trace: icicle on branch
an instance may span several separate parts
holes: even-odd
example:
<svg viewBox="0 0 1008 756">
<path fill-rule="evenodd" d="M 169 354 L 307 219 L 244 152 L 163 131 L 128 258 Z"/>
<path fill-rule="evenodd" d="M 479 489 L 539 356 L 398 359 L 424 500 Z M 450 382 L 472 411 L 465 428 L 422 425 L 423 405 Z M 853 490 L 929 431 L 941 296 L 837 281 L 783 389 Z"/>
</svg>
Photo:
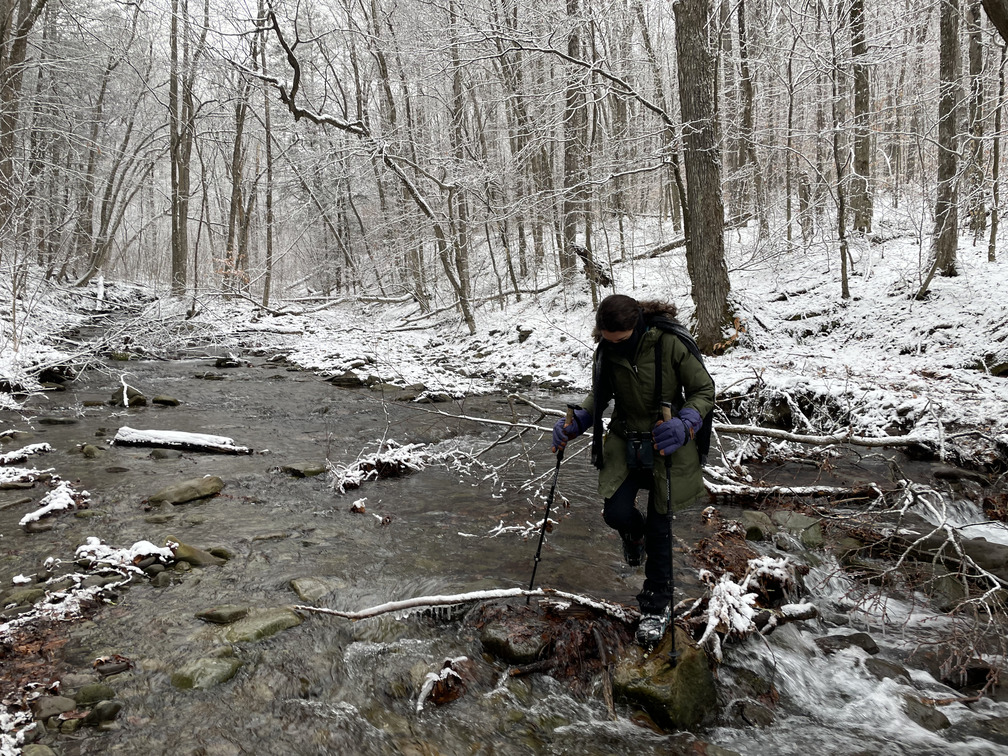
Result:
<svg viewBox="0 0 1008 756">
<path fill-rule="evenodd" d="M 329 615 L 357 621 L 392 613 L 407 612 L 434 607 L 490 601 L 531 596 L 552 599 L 570 604 L 575 604 L 598 610 L 624 622 L 632 622 L 640 615 L 635 609 L 593 598 L 557 590 L 540 588 L 533 590 L 514 588 L 512 589 L 497 589 L 456 594 L 423 596 L 385 603 L 358 611 L 345 611 L 328 608 L 303 605 L 295 605 L 294 609 L 302 611 Z"/>
</svg>

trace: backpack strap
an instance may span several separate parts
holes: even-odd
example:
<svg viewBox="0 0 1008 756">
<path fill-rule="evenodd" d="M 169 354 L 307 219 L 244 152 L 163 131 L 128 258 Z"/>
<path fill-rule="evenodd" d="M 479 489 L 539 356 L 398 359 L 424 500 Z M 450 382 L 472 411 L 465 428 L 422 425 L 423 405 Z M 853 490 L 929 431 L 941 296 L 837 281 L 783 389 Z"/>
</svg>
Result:
<svg viewBox="0 0 1008 756">
<path fill-rule="evenodd" d="M 611 389 L 603 377 L 602 364 L 603 358 L 601 345 L 597 349 L 593 362 L 592 383 L 594 400 L 593 415 L 593 430 L 591 450 L 591 460 L 595 467 L 601 470 L 604 464 L 603 443 L 603 430 L 602 415 L 611 400 Z"/>
</svg>

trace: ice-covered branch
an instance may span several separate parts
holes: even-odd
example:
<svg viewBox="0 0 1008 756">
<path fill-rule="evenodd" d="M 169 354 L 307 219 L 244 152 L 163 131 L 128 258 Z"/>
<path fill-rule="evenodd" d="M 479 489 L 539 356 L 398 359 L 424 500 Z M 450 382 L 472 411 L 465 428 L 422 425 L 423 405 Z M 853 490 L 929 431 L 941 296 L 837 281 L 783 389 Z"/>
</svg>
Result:
<svg viewBox="0 0 1008 756">
<path fill-rule="evenodd" d="M 636 610 L 621 605 L 576 594 L 550 589 L 541 589 L 529 590 L 517 588 L 478 591 L 456 594 L 422 596 L 398 601 L 389 602 L 358 611 L 346 611 L 314 606 L 296 605 L 295 609 L 310 612 L 335 616 L 356 621 L 392 613 L 410 612 L 427 608 L 532 596 L 555 599 L 564 602 L 589 607 L 603 612 L 620 620 L 629 622 L 635 620 L 638 615 Z"/>
</svg>

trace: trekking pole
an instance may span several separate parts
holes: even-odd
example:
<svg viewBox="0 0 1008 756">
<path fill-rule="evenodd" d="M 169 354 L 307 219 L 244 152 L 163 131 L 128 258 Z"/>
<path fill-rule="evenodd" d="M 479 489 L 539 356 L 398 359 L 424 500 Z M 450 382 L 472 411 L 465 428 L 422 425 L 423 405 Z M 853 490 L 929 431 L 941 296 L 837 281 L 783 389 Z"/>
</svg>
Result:
<svg viewBox="0 0 1008 756">
<path fill-rule="evenodd" d="M 674 592 L 674 573 L 673 568 L 674 542 L 671 524 L 673 517 L 671 494 L 671 458 L 667 454 L 665 459 L 666 475 L 667 519 L 669 531 L 669 564 L 668 581 L 670 601 L 670 624 L 672 632 L 672 648 L 670 656 L 670 666 L 675 667 L 677 662 L 677 653 L 675 649 L 675 640 L 674 609 L 675 605 Z M 663 420 L 668 421 L 672 419 L 672 405 L 668 402 L 662 402 L 662 409 Z"/>
<path fill-rule="evenodd" d="M 558 479 L 561 464 L 564 454 L 565 446 L 557 451 L 555 470 L 551 487 L 547 499 L 546 510 L 541 529 L 529 587 L 530 593 L 534 588 L 535 578 L 538 565 L 541 560 L 541 550 L 544 542 Z M 565 428 L 574 422 L 574 412 L 575 406 L 568 404 L 565 421 Z M 526 605 L 530 603 L 530 594 L 527 598 Z"/>
</svg>

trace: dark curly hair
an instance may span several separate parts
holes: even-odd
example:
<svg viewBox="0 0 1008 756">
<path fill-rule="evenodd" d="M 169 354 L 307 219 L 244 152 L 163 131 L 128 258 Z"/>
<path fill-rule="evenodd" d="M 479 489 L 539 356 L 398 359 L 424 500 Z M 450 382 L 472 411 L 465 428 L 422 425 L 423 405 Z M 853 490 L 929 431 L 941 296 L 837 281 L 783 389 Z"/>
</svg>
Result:
<svg viewBox="0 0 1008 756">
<path fill-rule="evenodd" d="M 596 312 L 595 327 L 593 331 L 593 336 L 596 341 L 600 341 L 602 331 L 626 331 L 635 329 L 640 319 L 647 321 L 655 315 L 665 315 L 675 320 L 677 309 L 673 304 L 657 300 L 645 300 L 639 302 L 632 297 L 620 294 L 614 294 L 603 299 Z"/>
</svg>

